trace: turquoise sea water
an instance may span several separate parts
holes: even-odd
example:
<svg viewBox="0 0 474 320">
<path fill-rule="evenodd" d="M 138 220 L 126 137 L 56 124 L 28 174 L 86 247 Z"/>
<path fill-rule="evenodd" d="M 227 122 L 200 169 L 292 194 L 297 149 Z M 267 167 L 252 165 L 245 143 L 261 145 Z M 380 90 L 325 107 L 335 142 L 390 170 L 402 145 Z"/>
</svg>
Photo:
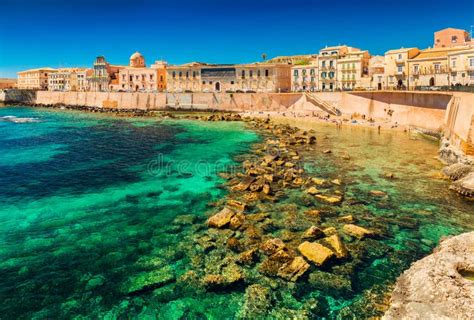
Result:
<svg viewBox="0 0 474 320">
<path fill-rule="evenodd" d="M 252 144 L 259 141 L 259 136 L 238 122 L 202 122 L 183 120 L 132 119 L 64 111 L 17 108 L 0 108 L 0 117 L 35 118 L 36 122 L 16 123 L 8 120 L 0 122 L 0 303 L 0 319 L 104 318 L 109 319 L 234 319 L 244 302 L 244 288 L 219 292 L 205 292 L 177 285 L 181 276 L 193 268 L 195 255 L 193 237 L 203 232 L 206 213 L 216 211 L 209 205 L 227 194 L 217 173 L 238 163 L 234 160 L 249 151 Z M 375 314 L 376 299 L 411 262 L 429 253 L 441 237 L 473 229 L 472 205 L 446 189 L 448 182 L 435 178 L 441 166 L 435 158 L 437 145 L 402 133 L 381 133 L 360 128 L 337 130 L 333 127 L 313 125 L 318 135 L 318 149 L 331 148 L 333 154 L 323 154 L 318 150 L 305 154 L 305 169 L 318 177 L 343 180 L 346 198 L 356 199 L 365 205 L 346 204 L 334 210 L 333 217 L 351 214 L 369 227 L 385 228 L 385 236 L 378 242 L 366 242 L 369 254 L 351 275 L 352 289 L 351 293 L 298 286 L 275 292 L 275 299 L 288 310 L 304 308 L 310 299 L 323 300 L 328 307 L 321 313 L 327 318 L 366 318 Z M 376 199 L 367 195 L 374 188 L 389 193 L 389 198 Z M 299 201 L 289 196 L 281 200 L 287 204 Z M 395 173 L 396 179 L 384 179 L 386 172 Z M 341 155 L 350 155 L 350 160 L 344 160 Z"/>
<path fill-rule="evenodd" d="M 127 296 L 119 293 L 120 287 L 128 278 L 150 268 L 139 263 L 140 258 L 150 256 L 181 255 L 172 248 L 181 239 L 169 227 L 172 220 L 179 215 L 203 216 L 208 202 L 218 200 L 224 193 L 218 186 L 222 183 L 216 172 L 234 164 L 232 157 L 247 150 L 250 143 L 257 139 L 256 133 L 244 130 L 242 123 L 213 123 L 182 121 L 133 120 L 67 112 L 22 108 L 0 108 L 0 117 L 13 115 L 19 118 L 31 117 L 41 121 L 29 123 L 0 122 L 0 268 L 2 276 L 0 282 L 0 318 L 11 319 L 19 317 L 55 318 L 76 315 L 103 316 Z M 169 264 L 177 269 L 181 268 L 179 259 L 170 259 Z"/>
</svg>

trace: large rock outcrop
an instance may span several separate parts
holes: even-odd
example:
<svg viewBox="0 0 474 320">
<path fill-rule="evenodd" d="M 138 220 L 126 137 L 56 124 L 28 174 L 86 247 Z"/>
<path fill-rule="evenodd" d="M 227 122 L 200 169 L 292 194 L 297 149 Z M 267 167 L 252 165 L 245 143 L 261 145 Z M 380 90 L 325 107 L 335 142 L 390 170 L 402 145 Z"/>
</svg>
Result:
<svg viewBox="0 0 474 320">
<path fill-rule="evenodd" d="M 474 232 L 469 232 L 442 241 L 434 253 L 416 262 L 398 278 L 391 299 L 390 307 L 383 317 L 384 320 L 401 319 L 474 319 L 474 281 L 465 274 L 474 273 Z"/>
</svg>

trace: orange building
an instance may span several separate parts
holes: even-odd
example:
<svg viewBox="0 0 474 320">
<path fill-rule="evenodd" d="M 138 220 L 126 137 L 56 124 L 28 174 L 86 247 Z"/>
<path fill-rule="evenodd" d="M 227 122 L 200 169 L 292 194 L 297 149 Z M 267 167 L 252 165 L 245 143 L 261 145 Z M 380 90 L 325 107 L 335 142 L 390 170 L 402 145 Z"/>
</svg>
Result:
<svg viewBox="0 0 474 320">
<path fill-rule="evenodd" d="M 434 48 L 442 48 L 446 47 L 447 48 L 472 44 L 474 44 L 471 38 L 469 33 L 465 30 L 452 28 L 447 28 L 442 30 L 441 30 L 434 33 Z"/>
<path fill-rule="evenodd" d="M 3 89 L 9 89 L 16 88 L 17 86 L 17 81 L 16 79 L 6 78 L 0 78 L 0 90 Z"/>
</svg>

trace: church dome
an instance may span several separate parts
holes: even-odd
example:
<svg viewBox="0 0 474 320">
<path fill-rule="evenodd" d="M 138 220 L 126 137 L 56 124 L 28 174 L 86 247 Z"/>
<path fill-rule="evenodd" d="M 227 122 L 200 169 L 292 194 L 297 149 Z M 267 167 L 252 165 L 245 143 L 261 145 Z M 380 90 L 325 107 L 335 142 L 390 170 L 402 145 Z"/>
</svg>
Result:
<svg viewBox="0 0 474 320">
<path fill-rule="evenodd" d="M 145 67 L 145 60 L 141 53 L 139 53 L 138 51 L 136 52 L 130 56 L 130 66 L 133 67 Z"/>
<path fill-rule="evenodd" d="M 130 56 L 130 60 L 138 58 L 143 58 L 142 54 L 140 52 L 136 51 L 135 53 Z"/>
</svg>

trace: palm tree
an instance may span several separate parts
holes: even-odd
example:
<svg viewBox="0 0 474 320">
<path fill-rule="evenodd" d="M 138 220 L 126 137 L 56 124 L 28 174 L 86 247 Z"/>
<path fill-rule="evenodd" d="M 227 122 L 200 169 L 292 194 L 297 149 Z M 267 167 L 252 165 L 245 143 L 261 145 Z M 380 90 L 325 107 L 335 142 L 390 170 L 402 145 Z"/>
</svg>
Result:
<svg viewBox="0 0 474 320">
<path fill-rule="evenodd" d="M 262 55 L 261 56 L 263 61 L 265 61 L 267 58 L 267 54 L 266 53 L 262 53 Z"/>
</svg>

